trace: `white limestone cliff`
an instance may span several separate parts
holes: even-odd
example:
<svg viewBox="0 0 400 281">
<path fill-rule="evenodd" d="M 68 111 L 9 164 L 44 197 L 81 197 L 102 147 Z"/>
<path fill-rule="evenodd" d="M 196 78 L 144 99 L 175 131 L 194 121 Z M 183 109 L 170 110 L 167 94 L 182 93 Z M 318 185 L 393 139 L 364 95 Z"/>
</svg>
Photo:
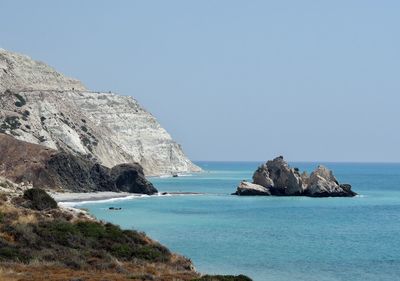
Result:
<svg viewBox="0 0 400 281">
<path fill-rule="evenodd" d="M 118 164 L 136 162 L 140 163 L 144 168 L 146 175 L 158 175 L 197 172 L 202 171 L 186 157 L 180 145 L 176 143 L 168 133 L 157 121 L 155 117 L 141 107 L 136 100 L 129 96 L 122 96 L 111 93 L 90 92 L 80 81 L 64 76 L 45 64 L 33 60 L 28 57 L 0 49 L 0 131 L 12 135 L 18 139 L 46 146 L 50 148 L 65 150 L 96 159 L 106 166 L 111 167 Z"/>
</svg>

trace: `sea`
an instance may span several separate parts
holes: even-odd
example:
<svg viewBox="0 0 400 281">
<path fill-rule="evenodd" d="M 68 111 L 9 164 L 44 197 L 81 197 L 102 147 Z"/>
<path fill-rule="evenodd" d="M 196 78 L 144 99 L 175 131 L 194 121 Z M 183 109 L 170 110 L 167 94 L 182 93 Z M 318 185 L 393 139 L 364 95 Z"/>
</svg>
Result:
<svg viewBox="0 0 400 281">
<path fill-rule="evenodd" d="M 229 195 L 234 191 L 241 180 L 250 180 L 254 171 L 262 163 L 256 162 L 196 162 L 204 169 L 203 173 L 177 177 L 149 178 L 160 192 L 194 192 L 202 194 L 191 195 L 147 196 L 118 200 L 112 200 L 79 204 L 78 207 L 86 208 L 99 219 L 117 224 L 124 228 L 142 231 L 174 251 L 190 258 L 199 272 L 215 274 L 244 274 L 256 281 L 390 281 L 400 280 L 400 164 L 370 163 L 321 163 L 332 169 L 339 182 L 352 184 L 353 188 L 359 195 L 353 198 L 264 197 L 240 197 Z M 311 172 L 318 163 L 289 163 L 294 167 Z M 122 211 L 110 211 L 108 207 L 119 207 Z"/>
</svg>

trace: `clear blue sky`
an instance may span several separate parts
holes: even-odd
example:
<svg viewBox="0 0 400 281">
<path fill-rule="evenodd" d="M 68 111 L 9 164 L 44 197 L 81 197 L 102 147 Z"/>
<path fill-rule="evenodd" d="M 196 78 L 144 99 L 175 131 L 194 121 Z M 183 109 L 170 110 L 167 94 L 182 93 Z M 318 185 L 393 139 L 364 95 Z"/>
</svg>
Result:
<svg viewBox="0 0 400 281">
<path fill-rule="evenodd" d="M 36 59 L 44 61 L 66 74 L 82 80 L 90 89 L 113 90 L 125 95 L 133 95 L 147 109 L 152 112 L 194 160 L 264 160 L 281 154 L 290 160 L 321 161 L 400 161 L 400 1 L 339 0 L 331 1 L 284 1 L 221 1 L 70 1 L 0 1 L 0 47 L 27 54 Z"/>
</svg>

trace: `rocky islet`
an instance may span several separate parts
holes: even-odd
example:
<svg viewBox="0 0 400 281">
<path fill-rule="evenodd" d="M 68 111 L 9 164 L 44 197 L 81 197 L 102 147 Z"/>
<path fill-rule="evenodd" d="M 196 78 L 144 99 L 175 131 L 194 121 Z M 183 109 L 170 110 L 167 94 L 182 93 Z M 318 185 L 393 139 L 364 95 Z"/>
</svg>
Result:
<svg viewBox="0 0 400 281">
<path fill-rule="evenodd" d="M 321 197 L 352 197 L 358 194 L 351 190 L 351 185 L 347 184 L 339 184 L 332 171 L 320 164 L 309 176 L 306 172 L 300 173 L 298 168 L 291 168 L 281 155 L 280 156 L 260 166 L 253 175 L 253 183 L 242 181 L 239 185 L 234 195 L 240 195 L 244 196 L 255 195 L 262 195 L 267 196 L 271 195 L 280 196 L 298 196 Z"/>
</svg>

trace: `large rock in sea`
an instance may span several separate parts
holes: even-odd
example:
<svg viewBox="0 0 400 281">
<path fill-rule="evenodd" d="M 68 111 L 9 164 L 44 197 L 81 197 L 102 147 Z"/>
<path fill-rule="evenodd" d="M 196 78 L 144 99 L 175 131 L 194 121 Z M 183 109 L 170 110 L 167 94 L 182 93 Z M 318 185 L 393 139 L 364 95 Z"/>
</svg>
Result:
<svg viewBox="0 0 400 281">
<path fill-rule="evenodd" d="M 243 184 L 243 182 L 240 184 L 235 195 L 266 195 L 289 196 L 331 197 L 349 197 L 354 196 L 357 194 L 351 190 L 351 185 L 347 184 L 339 184 L 332 171 L 320 165 L 309 177 L 305 171 L 301 174 L 297 168 L 291 168 L 281 155 L 280 156 L 260 166 L 255 172 L 253 176 L 253 180 L 254 186 L 249 183 Z M 268 192 L 261 193 L 259 186 L 264 187 Z"/>
<path fill-rule="evenodd" d="M 245 181 L 242 181 L 238 187 L 236 192 L 232 195 L 249 196 L 255 196 L 259 195 L 263 196 L 267 195 L 271 195 L 271 193 L 269 189 L 263 186 Z"/>
<path fill-rule="evenodd" d="M 272 195 L 299 195 L 303 193 L 304 189 L 303 181 L 300 174 L 296 169 L 290 168 L 286 161 L 284 161 L 283 157 L 278 157 L 271 161 L 269 161 L 263 165 L 254 173 L 253 178 L 254 183 L 261 185 L 269 189 Z"/>
<path fill-rule="evenodd" d="M 124 191 L 133 193 L 150 194 L 158 193 L 154 186 L 144 177 L 143 170 L 139 163 L 131 164 L 118 165 L 111 169 L 100 164 L 90 159 L 64 151 L 58 151 L 42 146 L 18 140 L 5 134 L 0 134 L 0 175 L 16 183 L 26 183 L 31 185 L 36 188 L 41 188 L 54 191 L 81 192 L 104 191 L 112 191 L 117 192 Z"/>
<path fill-rule="evenodd" d="M 193 164 L 185 155 L 180 145 L 176 143 L 165 129 L 161 127 L 156 118 L 140 106 L 136 100 L 129 96 L 122 96 L 107 92 L 94 92 L 87 89 L 80 81 L 64 76 L 45 64 L 31 59 L 25 56 L 0 49 L 0 132 L 12 135 L 20 140 L 42 145 L 55 150 L 65 151 L 90 158 L 109 168 L 119 164 L 137 162 L 141 164 L 146 175 L 157 175 L 196 172 L 202 171 L 199 167 Z"/>
</svg>

